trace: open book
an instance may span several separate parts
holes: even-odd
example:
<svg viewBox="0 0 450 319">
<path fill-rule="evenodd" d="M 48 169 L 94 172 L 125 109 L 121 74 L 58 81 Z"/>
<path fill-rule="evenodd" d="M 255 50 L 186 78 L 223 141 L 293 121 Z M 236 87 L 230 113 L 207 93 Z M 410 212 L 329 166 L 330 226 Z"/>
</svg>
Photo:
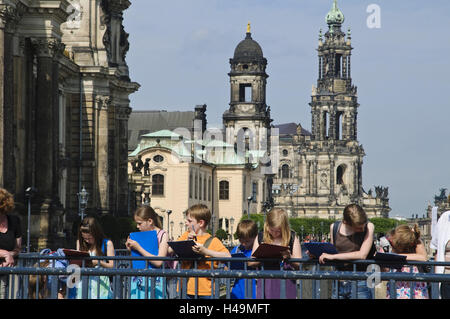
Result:
<svg viewBox="0 0 450 319">
<path fill-rule="evenodd" d="M 284 251 L 289 250 L 289 247 L 283 246 L 264 243 L 261 243 L 256 250 L 252 255 L 253 257 L 260 258 L 280 258 L 282 257 L 281 253 Z"/>
</svg>

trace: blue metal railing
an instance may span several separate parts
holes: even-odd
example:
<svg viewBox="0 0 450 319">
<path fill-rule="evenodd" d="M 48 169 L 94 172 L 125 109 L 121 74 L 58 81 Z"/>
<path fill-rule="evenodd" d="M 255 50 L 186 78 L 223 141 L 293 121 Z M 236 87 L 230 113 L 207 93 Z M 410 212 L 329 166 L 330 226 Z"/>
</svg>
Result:
<svg viewBox="0 0 450 319">
<path fill-rule="evenodd" d="M 195 280 L 195 291 L 193 298 L 199 298 L 199 278 L 208 278 L 211 282 L 211 298 L 223 298 L 230 299 L 234 282 L 239 279 L 243 279 L 245 284 L 245 295 L 248 299 L 253 293 L 252 280 L 257 280 L 259 286 L 263 286 L 267 279 L 280 279 L 280 300 L 286 297 L 286 281 L 291 280 L 295 285 L 297 299 L 336 298 L 339 285 L 342 281 L 348 281 L 352 284 L 351 299 L 358 295 L 357 281 L 377 280 L 382 284 L 389 281 L 388 293 L 392 299 L 396 297 L 396 283 L 407 282 L 411 288 L 418 282 L 427 283 L 430 298 L 439 298 L 439 282 L 450 283 L 450 275 L 421 272 L 416 273 L 396 272 L 380 272 L 370 269 L 372 264 L 377 266 L 377 262 L 369 260 L 345 261 L 346 265 L 351 264 L 354 270 L 344 271 L 337 270 L 345 263 L 336 262 L 319 265 L 316 260 L 304 259 L 289 260 L 300 264 L 299 269 L 294 270 L 272 269 L 248 269 L 246 262 L 255 260 L 246 258 L 221 258 L 183 259 L 167 257 L 135 257 L 127 256 L 125 251 L 117 251 L 117 257 L 75 257 L 83 262 L 81 267 L 74 266 L 58 268 L 37 266 L 40 261 L 47 260 L 51 266 L 58 260 L 64 260 L 68 258 L 34 254 L 19 254 L 17 267 L 0 268 L 0 277 L 8 278 L 9 287 L 5 298 L 14 299 L 22 299 L 39 298 L 39 293 L 43 292 L 41 297 L 54 298 L 61 296 L 65 298 L 80 298 L 84 299 L 101 297 L 117 299 L 144 298 L 179 298 L 184 299 L 188 297 L 186 289 L 188 280 Z M 181 269 L 181 263 L 174 269 L 164 267 L 156 269 L 132 269 L 132 260 L 143 260 L 148 264 L 151 260 L 174 261 L 191 261 L 193 265 L 192 269 Z M 450 266 L 449 262 L 430 262 L 406 262 L 402 264 L 408 267 L 431 268 L 435 266 Z M 93 268 L 85 267 L 86 263 L 93 260 L 114 260 L 114 268 Z M 230 269 L 230 262 L 244 262 L 244 269 Z M 200 261 L 211 262 L 211 269 L 197 269 Z M 72 279 L 78 282 L 78 288 L 70 288 L 67 283 Z M 399 267 L 399 264 L 383 262 L 383 266 Z M 373 299 L 377 291 L 383 288 L 371 288 Z M 265 262 L 278 260 L 256 259 L 258 261 Z M 142 292 L 136 297 L 135 292 L 139 288 Z M 212 265 L 218 263 L 220 268 L 214 269 Z M 108 295 L 101 295 L 105 288 Z M 136 282 L 140 279 L 140 286 L 136 287 Z M 356 270 L 368 267 L 367 271 Z"/>
</svg>

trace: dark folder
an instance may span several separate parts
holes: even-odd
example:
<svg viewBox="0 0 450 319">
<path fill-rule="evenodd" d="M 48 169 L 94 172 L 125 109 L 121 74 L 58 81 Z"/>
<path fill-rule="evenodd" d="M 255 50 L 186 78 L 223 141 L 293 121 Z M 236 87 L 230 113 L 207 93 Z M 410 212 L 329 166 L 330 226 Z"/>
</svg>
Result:
<svg viewBox="0 0 450 319">
<path fill-rule="evenodd" d="M 326 242 L 308 242 L 310 243 L 305 243 L 303 244 L 306 249 L 310 252 L 310 254 L 317 258 L 319 258 L 323 253 L 332 254 L 337 254 L 338 252 L 333 244 Z"/>
<path fill-rule="evenodd" d="M 230 262 L 230 269 L 245 269 L 244 261 L 234 261 Z M 235 253 L 231 254 L 231 257 L 234 258 L 246 258 L 245 254 L 241 252 L 239 253 Z"/>
<path fill-rule="evenodd" d="M 261 243 L 256 250 L 252 255 L 253 257 L 260 258 L 281 258 L 281 252 L 288 250 L 289 250 L 289 247 L 264 243 Z"/>
<path fill-rule="evenodd" d="M 407 258 L 406 256 L 396 254 L 392 253 L 383 253 L 377 252 L 374 257 L 374 260 L 379 261 L 398 262 L 405 262 Z"/>
<path fill-rule="evenodd" d="M 81 267 L 82 267 L 82 264 L 83 260 L 81 259 L 76 259 L 72 257 L 90 257 L 90 254 L 87 252 L 69 249 L 63 249 L 64 255 L 69 258 L 67 258 L 69 262 L 69 264 L 75 264 Z M 85 266 L 89 267 L 92 266 L 92 261 L 90 260 L 86 260 L 85 262 Z"/>
<path fill-rule="evenodd" d="M 407 257 L 402 255 L 400 255 L 393 253 L 383 253 L 377 252 L 374 257 L 374 260 L 377 261 L 380 267 L 386 267 L 398 269 L 401 269 L 406 261 Z M 385 263 L 380 263 L 382 262 L 387 262 Z"/>
<path fill-rule="evenodd" d="M 192 240 L 188 240 L 184 241 L 172 241 L 168 242 L 168 244 L 180 258 L 196 258 L 201 257 L 201 255 L 196 253 L 191 248 L 197 244 Z"/>
</svg>

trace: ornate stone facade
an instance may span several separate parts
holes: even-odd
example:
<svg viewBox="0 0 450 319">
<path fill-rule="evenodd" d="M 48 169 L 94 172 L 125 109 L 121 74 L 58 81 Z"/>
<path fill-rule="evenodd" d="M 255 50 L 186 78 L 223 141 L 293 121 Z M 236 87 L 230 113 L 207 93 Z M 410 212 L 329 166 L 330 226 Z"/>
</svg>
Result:
<svg viewBox="0 0 450 319">
<path fill-rule="evenodd" d="M 319 58 L 317 87 L 313 85 L 311 101 L 311 132 L 306 131 L 299 124 L 296 130 L 280 135 L 280 166 L 273 185 L 276 205 L 284 208 L 294 217 L 309 217 L 340 218 L 344 207 L 351 203 L 357 203 L 364 207 L 370 217 L 388 217 L 389 210 L 388 188 L 376 187 L 374 195 L 371 189 L 367 194 L 362 188 L 362 166 L 365 153 L 357 138 L 357 87 L 352 84 L 351 71 L 351 34 L 349 29 L 347 35 L 340 29 L 345 17 L 334 2 L 333 7 L 326 19 L 329 29 L 324 36 L 320 30 L 318 53 Z"/>
<path fill-rule="evenodd" d="M 32 248 L 63 245 L 70 238 L 72 223 L 77 220 L 79 211 L 77 194 L 84 186 L 90 194 L 86 212 L 127 214 L 127 121 L 131 110 L 128 96 L 139 88 L 138 84 L 129 80 L 125 57 L 128 46 L 127 35 L 122 26 L 122 12 L 130 6 L 130 2 L 122 0 L 35 0 L 0 0 L 0 64 L 0 121 L 0 185 L 15 194 L 15 198 L 19 212 L 25 214 L 27 202 L 25 196 L 25 188 L 32 186 L 38 190 L 32 201 L 31 232 Z M 22 228 L 26 230 L 26 217 Z M 108 37 L 114 41 L 105 41 Z"/>
</svg>

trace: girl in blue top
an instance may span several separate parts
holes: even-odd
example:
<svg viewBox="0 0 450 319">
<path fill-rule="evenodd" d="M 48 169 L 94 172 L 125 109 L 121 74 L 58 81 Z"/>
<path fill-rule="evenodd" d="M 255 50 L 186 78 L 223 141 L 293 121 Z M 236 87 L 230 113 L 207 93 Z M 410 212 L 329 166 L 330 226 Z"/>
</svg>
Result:
<svg viewBox="0 0 450 319">
<path fill-rule="evenodd" d="M 150 206 L 142 206 L 135 211 L 134 218 L 139 232 L 156 231 L 157 240 L 156 247 L 152 247 L 154 254 L 146 250 L 136 241 L 128 238 L 125 245 L 129 251 L 133 250 L 137 252 L 142 256 L 147 257 L 166 257 L 168 253 L 168 235 L 162 228 L 160 217 Z M 151 298 L 151 290 L 154 289 L 156 299 L 162 299 L 164 296 L 165 285 L 161 277 L 155 277 L 155 287 L 151 288 L 151 280 L 149 276 L 146 285 L 145 281 L 145 277 L 138 276 L 131 279 L 131 299 L 142 299 Z M 163 260 L 149 260 L 149 268 L 160 268 L 163 264 Z M 144 293 L 147 289 L 147 295 Z"/>
<path fill-rule="evenodd" d="M 81 223 L 78 233 L 78 239 L 76 245 L 77 250 L 89 252 L 90 256 L 115 256 L 114 246 L 111 240 L 108 240 L 104 234 L 100 225 L 94 217 L 85 217 Z M 89 276 L 88 299 L 112 299 L 112 292 L 110 286 L 110 281 L 108 276 Z M 93 259 L 91 264 L 93 267 L 114 268 L 114 260 L 97 260 Z M 77 298 L 82 298 L 82 281 L 77 286 Z"/>
</svg>

